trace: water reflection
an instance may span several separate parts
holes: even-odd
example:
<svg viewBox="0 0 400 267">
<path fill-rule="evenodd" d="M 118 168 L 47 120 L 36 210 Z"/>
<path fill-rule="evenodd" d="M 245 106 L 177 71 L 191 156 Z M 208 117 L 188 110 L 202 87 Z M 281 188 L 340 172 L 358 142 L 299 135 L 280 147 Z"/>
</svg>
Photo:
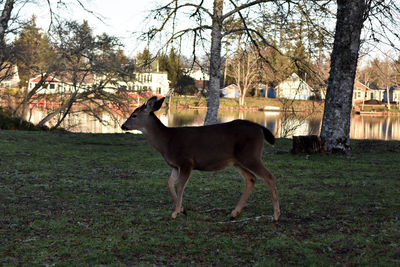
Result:
<svg viewBox="0 0 400 267">
<path fill-rule="evenodd" d="M 302 135 L 319 134 L 322 118 L 322 114 L 309 117 L 299 113 L 294 116 L 286 116 L 282 113 L 276 112 L 243 111 L 221 110 L 219 113 L 219 122 L 225 122 L 240 118 L 256 122 L 268 128 L 278 137 L 290 137 L 294 135 Z M 356 139 L 371 139 L 394 140 L 400 140 L 400 117 L 370 116 L 352 115 L 351 124 L 350 137 Z M 124 122 L 127 116 L 117 116 L 117 121 L 113 121 L 109 114 L 104 113 L 99 116 L 105 123 L 101 123 L 90 115 L 82 112 L 76 112 L 68 115 L 61 126 L 69 130 L 75 132 L 106 133 L 121 133 L 120 125 Z M 203 110 L 191 110 L 187 109 L 181 110 L 172 109 L 170 110 L 164 110 L 158 113 L 161 121 L 166 125 L 171 127 L 184 126 L 198 126 L 203 124 L 206 112 Z M 30 121 L 37 124 L 46 114 L 46 110 L 38 109 L 34 109 L 30 115 Z M 49 122 L 49 126 L 55 125 L 56 119 Z"/>
</svg>

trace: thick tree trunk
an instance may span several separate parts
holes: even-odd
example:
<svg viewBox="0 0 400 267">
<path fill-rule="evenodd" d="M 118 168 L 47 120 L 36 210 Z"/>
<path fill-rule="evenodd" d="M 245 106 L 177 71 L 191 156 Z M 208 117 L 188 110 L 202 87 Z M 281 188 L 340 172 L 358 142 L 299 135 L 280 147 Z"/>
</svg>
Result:
<svg viewBox="0 0 400 267">
<path fill-rule="evenodd" d="M 338 7 L 336 27 L 333 50 L 331 56 L 331 66 L 326 98 L 321 132 L 321 136 L 326 146 L 328 151 L 347 154 L 351 152 L 349 133 L 350 131 L 350 118 L 352 106 L 352 99 L 354 82 L 360 45 L 360 36 L 367 7 L 367 5 L 364 0 L 346 1 L 348 0 L 337 0 Z"/>
<path fill-rule="evenodd" d="M 11 13 L 13 9 L 14 5 L 14 0 L 8 0 L 4 3 L 3 8 L 3 9 L 0 16 L 0 40 L 1 44 L 3 44 L 6 31 L 7 31 L 9 21 L 11 17 Z"/>
<path fill-rule="evenodd" d="M 212 25 L 211 42 L 210 65 L 210 77 L 208 93 L 207 110 L 206 116 L 204 124 L 205 125 L 213 124 L 217 122 L 218 112 L 219 106 L 220 90 L 221 68 L 221 51 L 222 29 L 222 22 L 223 0 L 214 0 L 214 11 Z"/>
</svg>

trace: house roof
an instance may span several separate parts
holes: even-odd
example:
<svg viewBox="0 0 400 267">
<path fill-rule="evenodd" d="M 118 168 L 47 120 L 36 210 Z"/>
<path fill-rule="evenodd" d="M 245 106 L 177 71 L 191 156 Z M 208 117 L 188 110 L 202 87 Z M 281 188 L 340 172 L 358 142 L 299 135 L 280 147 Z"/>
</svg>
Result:
<svg viewBox="0 0 400 267">
<path fill-rule="evenodd" d="M 396 91 L 400 90 L 400 83 L 399 85 L 395 85 L 389 88 L 391 89 L 388 90 L 392 91 Z"/>
<path fill-rule="evenodd" d="M 283 81 L 279 83 L 277 87 L 280 87 L 281 85 L 281 84 L 289 82 L 298 81 L 299 81 L 301 85 L 302 84 L 306 86 L 310 91 L 313 91 L 313 88 L 309 85 L 308 84 L 308 83 L 298 76 L 297 73 L 292 73 L 288 78 Z"/>
<path fill-rule="evenodd" d="M 362 91 L 373 90 L 385 90 L 381 88 L 380 88 L 374 84 L 368 85 L 366 85 L 358 80 L 355 80 L 354 83 L 354 89 L 361 89 Z"/>
<path fill-rule="evenodd" d="M 57 83 L 61 82 L 70 83 L 72 82 L 72 74 L 67 72 L 63 72 L 55 77 L 50 75 L 46 78 L 46 82 L 50 82 Z M 88 84 L 94 82 L 94 75 L 92 74 L 87 74 L 83 77 L 81 74 L 77 78 L 80 84 L 82 82 Z M 30 82 L 38 82 L 41 80 L 42 74 L 40 74 L 35 77 L 31 79 L 30 78 Z M 79 77 L 80 76 L 82 76 L 82 77 Z M 83 78 L 83 82 L 82 79 L 82 78 Z"/>
<path fill-rule="evenodd" d="M 366 85 L 357 80 L 355 81 L 354 82 L 354 89 L 359 89 L 363 91 L 365 91 L 369 89 L 370 88 Z"/>
<path fill-rule="evenodd" d="M 60 80 L 52 76 L 48 76 L 45 81 L 48 82 L 60 82 Z M 34 78 L 30 79 L 30 82 L 40 82 L 42 78 L 42 75 L 39 75 Z"/>
<path fill-rule="evenodd" d="M 223 88 L 223 90 L 239 90 L 239 88 L 236 84 L 232 84 L 230 85 L 229 85 Z"/>
</svg>

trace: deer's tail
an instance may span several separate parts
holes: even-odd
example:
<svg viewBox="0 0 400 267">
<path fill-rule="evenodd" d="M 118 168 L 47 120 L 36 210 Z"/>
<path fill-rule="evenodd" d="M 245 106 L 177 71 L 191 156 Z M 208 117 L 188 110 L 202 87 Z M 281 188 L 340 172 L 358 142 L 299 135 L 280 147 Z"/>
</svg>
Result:
<svg viewBox="0 0 400 267">
<path fill-rule="evenodd" d="M 273 134 L 272 135 L 271 131 L 264 127 L 262 127 L 265 140 L 272 145 L 276 144 L 275 143 L 275 138 Z"/>
</svg>

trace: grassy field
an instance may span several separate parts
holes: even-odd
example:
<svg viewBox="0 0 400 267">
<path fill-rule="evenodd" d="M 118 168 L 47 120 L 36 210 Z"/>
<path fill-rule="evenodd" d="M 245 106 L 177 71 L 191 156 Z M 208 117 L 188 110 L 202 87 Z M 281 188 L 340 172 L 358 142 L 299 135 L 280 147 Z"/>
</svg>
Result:
<svg viewBox="0 0 400 267">
<path fill-rule="evenodd" d="M 261 181 L 257 181 L 254 191 L 240 217 L 235 221 L 229 221 L 229 216 L 242 191 L 243 184 L 233 167 L 221 172 L 194 172 L 185 191 L 184 204 L 188 211 L 188 216 L 181 215 L 175 220 L 171 219 L 172 201 L 166 185 L 170 170 L 156 150 L 150 147 L 141 135 L 123 134 L 101 135 L 54 132 L 0 131 L 0 265 L 57 265 L 92 265 L 137 266 L 150 265 L 211 266 L 252 265 L 259 266 L 297 264 L 302 265 L 341 265 L 400 266 L 400 176 L 399 172 L 400 154 L 400 142 L 366 141 L 353 141 L 354 152 L 351 157 L 331 155 L 294 155 L 282 152 L 290 150 L 291 140 L 279 139 L 275 148 L 266 145 L 263 158 L 267 167 L 276 175 L 281 204 L 281 219 L 279 223 L 272 223 L 272 205 L 266 187 Z"/>
</svg>

